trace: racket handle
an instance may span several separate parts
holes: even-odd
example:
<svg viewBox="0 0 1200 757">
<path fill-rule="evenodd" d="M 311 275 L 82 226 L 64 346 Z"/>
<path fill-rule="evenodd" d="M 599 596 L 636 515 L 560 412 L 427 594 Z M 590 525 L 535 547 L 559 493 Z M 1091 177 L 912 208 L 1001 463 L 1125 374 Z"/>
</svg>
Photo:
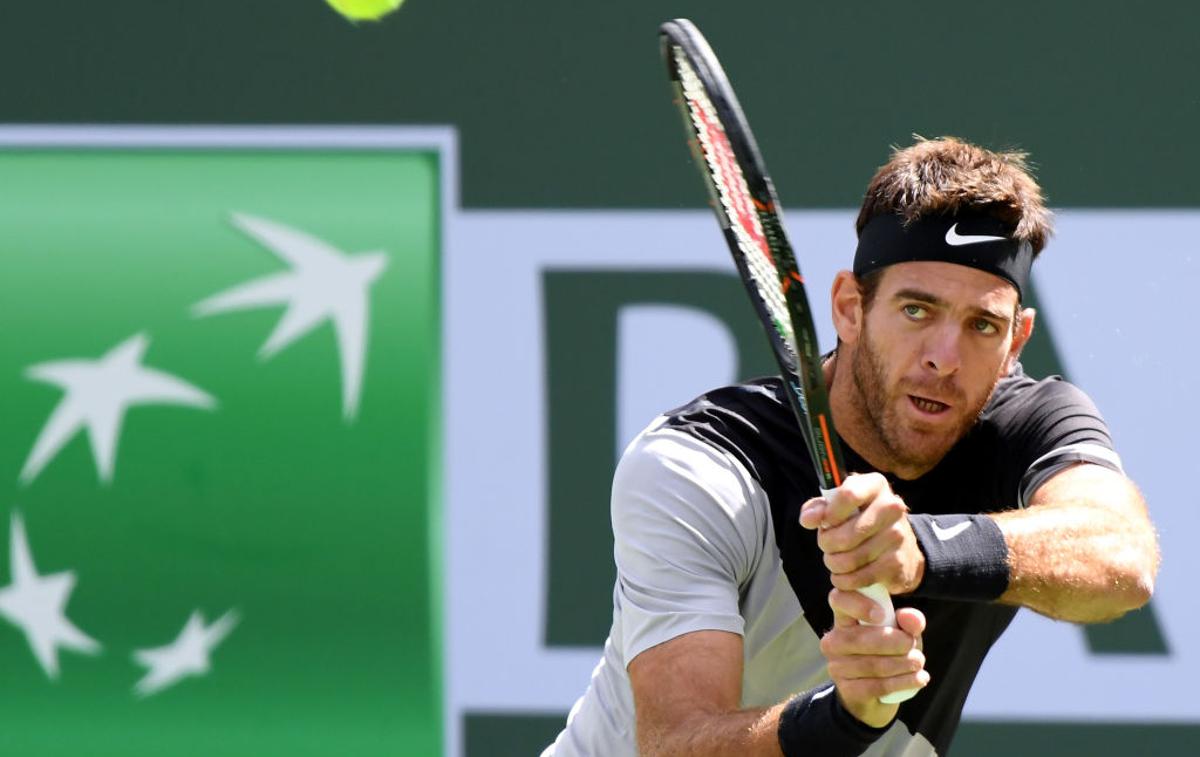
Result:
<svg viewBox="0 0 1200 757">
<path fill-rule="evenodd" d="M 879 624 L 859 623 L 865 625 L 877 625 L 885 627 L 896 627 L 895 611 L 889 594 L 883 584 L 878 583 L 856 590 L 873 601 L 884 613 L 884 619 Z"/>
<path fill-rule="evenodd" d="M 860 593 L 872 600 L 884 613 L 884 620 L 877 625 L 884 627 L 897 628 L 894 607 L 888 592 L 882 584 L 877 583 L 857 590 Z M 919 689 L 911 689 L 893 692 L 880 698 L 880 702 L 886 704 L 896 704 L 909 700 L 918 693 Z M 822 489 L 822 495 L 827 497 L 831 495 L 833 490 Z M 876 625 L 867 623 L 860 621 L 860 625 Z"/>
<path fill-rule="evenodd" d="M 894 607 L 889 594 L 882 584 L 877 583 L 857 590 L 862 594 L 872 600 L 884 613 L 884 621 L 877 625 L 894 628 L 897 626 Z M 912 689 L 896 691 L 880 697 L 880 702 L 886 704 L 899 704 L 912 698 L 920 689 Z M 859 622 L 864 625 L 871 625 L 865 623 Z"/>
</svg>

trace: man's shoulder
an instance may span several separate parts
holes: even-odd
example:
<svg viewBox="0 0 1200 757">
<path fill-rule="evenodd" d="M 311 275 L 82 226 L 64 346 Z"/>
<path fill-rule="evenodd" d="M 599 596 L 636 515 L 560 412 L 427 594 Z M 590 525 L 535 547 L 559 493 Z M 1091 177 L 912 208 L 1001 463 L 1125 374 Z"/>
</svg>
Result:
<svg viewBox="0 0 1200 757">
<path fill-rule="evenodd" d="M 1051 375 L 1040 379 L 1032 377 L 1025 373 L 1023 368 L 1018 362 L 1009 374 L 1001 379 L 981 416 L 982 422 L 1002 426 L 1021 422 L 1035 416 L 1041 416 L 1067 410 L 1084 410 L 1091 413 L 1097 412 L 1093 402 L 1083 390 L 1058 375 Z"/>
<path fill-rule="evenodd" d="M 663 414 L 669 419 L 676 419 L 681 422 L 714 410 L 718 412 L 755 414 L 776 412 L 787 409 L 782 380 L 774 375 L 749 380 L 712 389 Z"/>
<path fill-rule="evenodd" d="M 664 426 L 703 440 L 733 456 L 759 481 L 769 476 L 766 470 L 784 461 L 790 462 L 798 455 L 806 454 L 803 439 L 786 397 L 782 380 L 777 377 L 765 377 L 714 389 L 666 413 L 663 420 Z"/>
<path fill-rule="evenodd" d="M 1053 470 L 1063 461 L 1095 461 L 1120 469 L 1110 432 L 1098 408 L 1083 390 L 1059 376 L 1035 379 L 1026 375 L 1019 367 L 1001 381 L 975 429 L 962 444 L 963 454 L 978 454 L 1011 462 L 1011 472 L 1021 477 L 1007 476 L 1004 501 L 1023 502 L 1031 470 Z"/>
</svg>

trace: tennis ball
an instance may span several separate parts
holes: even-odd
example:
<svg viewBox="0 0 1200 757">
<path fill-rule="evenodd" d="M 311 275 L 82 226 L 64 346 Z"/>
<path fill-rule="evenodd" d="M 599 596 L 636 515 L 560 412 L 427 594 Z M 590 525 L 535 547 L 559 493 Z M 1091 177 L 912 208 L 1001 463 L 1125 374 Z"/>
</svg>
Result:
<svg viewBox="0 0 1200 757">
<path fill-rule="evenodd" d="M 395 10 L 402 4 L 403 0 L 326 0 L 327 3 L 345 17 L 353 21 L 377 21 L 385 15 Z"/>
</svg>

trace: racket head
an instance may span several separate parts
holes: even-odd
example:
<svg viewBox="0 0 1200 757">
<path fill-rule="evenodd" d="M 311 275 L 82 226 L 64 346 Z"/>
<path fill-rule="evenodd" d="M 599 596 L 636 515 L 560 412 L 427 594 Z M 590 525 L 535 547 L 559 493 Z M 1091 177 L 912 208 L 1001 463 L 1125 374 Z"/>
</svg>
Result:
<svg viewBox="0 0 1200 757">
<path fill-rule="evenodd" d="M 661 48 L 696 163 L 704 177 L 714 209 L 740 275 L 769 340 L 787 387 L 789 397 L 823 488 L 839 486 L 845 469 L 833 427 L 816 334 L 803 280 L 784 228 L 778 199 L 756 141 L 734 91 L 715 53 L 698 29 L 688 19 L 675 19 L 660 26 Z"/>
</svg>

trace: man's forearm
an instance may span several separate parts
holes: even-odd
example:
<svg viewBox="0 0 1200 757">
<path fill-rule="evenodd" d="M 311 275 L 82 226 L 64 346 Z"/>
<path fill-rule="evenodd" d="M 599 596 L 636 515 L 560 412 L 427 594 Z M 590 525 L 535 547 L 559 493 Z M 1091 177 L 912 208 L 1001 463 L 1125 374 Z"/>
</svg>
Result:
<svg viewBox="0 0 1200 757">
<path fill-rule="evenodd" d="M 1151 596 L 1159 560 L 1156 536 L 1136 487 L 1124 477 L 1096 466 L 1075 466 L 1052 479 L 1039 489 L 1029 509 L 993 515 L 1009 548 L 1010 585 L 999 601 L 1028 607 L 1053 618 L 1075 622 L 1097 622 L 1111 620 L 1145 604 Z"/>
<path fill-rule="evenodd" d="M 856 594 L 850 602 L 836 592 L 830 595 L 836 625 L 821 640 L 821 651 L 829 662 L 831 681 L 770 707 L 742 709 L 743 641 L 739 634 L 708 630 L 686 633 L 637 654 L 628 666 L 636 714 L 636 736 L 640 754 L 657 756 L 738 754 L 775 757 L 785 754 L 836 757 L 861 754 L 879 737 L 894 718 L 898 705 L 881 703 L 878 698 L 894 691 L 923 686 L 929 681 L 919 647 L 926 620 L 920 612 L 908 607 L 897 612 L 898 629 L 860 626 L 856 619 L 869 613 L 870 601 Z"/>
<path fill-rule="evenodd" d="M 783 757 L 777 734 L 779 718 L 784 706 L 780 704 L 769 708 L 750 709 L 718 714 L 699 714 L 673 728 L 647 731 L 639 729 L 639 752 L 644 757 L 667 757 L 686 754 L 690 757 L 718 757 L 732 754 L 747 755 L 751 757 Z"/>
<path fill-rule="evenodd" d="M 868 725 L 851 712 L 843 702 L 843 693 L 830 684 L 804 692 L 775 707 L 696 716 L 673 723 L 669 731 L 659 732 L 639 727 L 639 746 L 641 754 L 665 757 L 670 755 L 713 756 L 734 754 L 764 757 L 783 757 L 787 755 L 810 757 L 848 757 L 861 754 L 887 730 L 896 712 L 896 705 L 880 702 L 878 690 L 888 693 L 897 689 L 889 682 L 858 679 L 850 682 L 850 688 L 868 688 L 874 690 L 868 703 L 856 698 L 856 705 L 866 716 L 880 721 L 878 728 Z"/>
</svg>

